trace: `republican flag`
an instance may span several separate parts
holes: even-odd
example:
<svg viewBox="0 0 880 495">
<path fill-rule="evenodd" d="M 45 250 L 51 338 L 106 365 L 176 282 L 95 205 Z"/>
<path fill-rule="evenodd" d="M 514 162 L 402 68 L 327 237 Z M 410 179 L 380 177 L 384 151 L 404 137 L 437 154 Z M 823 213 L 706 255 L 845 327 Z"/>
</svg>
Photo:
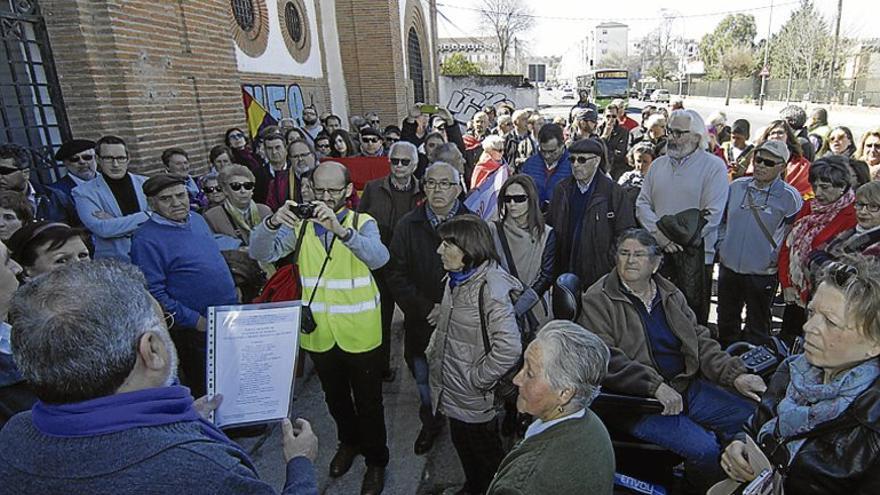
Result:
<svg viewBox="0 0 880 495">
<path fill-rule="evenodd" d="M 251 138 L 255 138 L 264 127 L 278 124 L 277 120 L 273 117 L 242 87 L 242 97 L 247 120 L 249 133 Z"/>
<path fill-rule="evenodd" d="M 470 190 L 464 202 L 464 204 L 468 209 L 487 221 L 495 220 L 496 216 L 498 194 L 502 186 L 509 176 L 509 171 L 507 165 L 502 165 L 484 180 L 480 186 L 474 189 Z"/>
</svg>

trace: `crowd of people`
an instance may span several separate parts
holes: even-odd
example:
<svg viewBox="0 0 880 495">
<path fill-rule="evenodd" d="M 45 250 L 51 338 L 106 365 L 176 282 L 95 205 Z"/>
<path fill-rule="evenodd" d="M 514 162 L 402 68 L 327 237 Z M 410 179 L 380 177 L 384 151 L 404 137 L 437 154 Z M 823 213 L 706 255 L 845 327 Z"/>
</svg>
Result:
<svg viewBox="0 0 880 495">
<path fill-rule="evenodd" d="M 700 492 L 726 477 L 744 483 L 757 476 L 745 456 L 745 434 L 751 435 L 783 474 L 789 493 L 872 493 L 880 487 L 880 423 L 875 392 L 880 383 L 880 128 L 856 138 L 848 127 L 830 127 L 828 111 L 790 106 L 754 137 L 751 123 L 719 112 L 705 118 L 678 100 L 667 108 L 646 105 L 636 121 L 621 99 L 599 109 L 584 95 L 567 116 L 553 119 L 506 102 L 477 111 L 468 122 L 459 122 L 442 106 L 416 104 L 400 122 L 383 127 L 376 112 L 344 119 L 306 106 L 299 121 L 287 118 L 252 135 L 233 127 L 211 147 L 206 165 L 194 167 L 185 148 L 170 147 L 161 154 L 164 171 L 148 177 L 137 174 L 125 141 L 116 136 L 66 141 L 54 155 L 67 171 L 55 184 L 40 184 L 30 151 L 10 143 L 0 149 L 0 478 L 27 493 L 151 493 L 159 486 L 191 493 L 272 493 L 242 448 L 204 418 L 223 401 L 206 395 L 207 313 L 210 306 L 292 299 L 302 300 L 301 350 L 313 363 L 338 435 L 328 473 L 343 477 L 361 454 L 366 465 L 361 494 L 383 493 L 390 456 L 410 453 L 389 452 L 382 385 L 396 380 L 391 327 L 395 306 L 403 312 L 403 358 L 417 386 L 421 430 L 413 441 L 413 455 L 425 455 L 446 426 L 467 481 L 457 494 L 608 493 L 614 488 L 615 455 L 606 425 L 671 451 L 683 458 L 688 489 Z M 294 418 L 282 423 L 288 494 L 315 494 L 317 440 L 307 420 Z M 738 341 L 766 346 L 776 334 L 790 345 L 803 338 L 805 351 L 782 362 L 769 384 L 725 348 Z M 663 411 L 630 418 L 600 418 L 589 409 L 600 390 L 659 400 Z M 570 322 L 553 312 L 553 284 L 560 274 L 573 274 L 581 311 Z M 388 172 L 357 189 L 351 175 L 357 156 L 386 163 Z M 468 200 L 488 192 L 494 207 L 476 212 Z M 785 306 L 780 329 L 772 321 L 773 306 Z M 712 295 L 717 295 L 717 319 L 710 324 Z"/>
</svg>

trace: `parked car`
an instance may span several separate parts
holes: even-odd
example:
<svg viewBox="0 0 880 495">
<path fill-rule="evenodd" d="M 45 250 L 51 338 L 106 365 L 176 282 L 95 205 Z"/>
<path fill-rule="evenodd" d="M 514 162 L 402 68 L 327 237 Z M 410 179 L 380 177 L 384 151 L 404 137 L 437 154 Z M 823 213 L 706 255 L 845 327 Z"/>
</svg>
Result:
<svg viewBox="0 0 880 495">
<path fill-rule="evenodd" d="M 653 102 L 662 102 L 669 103 L 670 99 L 670 94 L 668 90 L 662 89 L 656 89 L 651 95 L 650 100 Z"/>
<path fill-rule="evenodd" d="M 651 95 L 655 89 L 654 87 L 647 87 L 643 89 L 641 94 L 640 99 L 644 101 L 649 101 Z"/>
<path fill-rule="evenodd" d="M 575 94 L 573 89 L 571 88 L 563 88 L 562 91 L 561 99 L 565 100 L 566 99 L 575 99 Z"/>
</svg>

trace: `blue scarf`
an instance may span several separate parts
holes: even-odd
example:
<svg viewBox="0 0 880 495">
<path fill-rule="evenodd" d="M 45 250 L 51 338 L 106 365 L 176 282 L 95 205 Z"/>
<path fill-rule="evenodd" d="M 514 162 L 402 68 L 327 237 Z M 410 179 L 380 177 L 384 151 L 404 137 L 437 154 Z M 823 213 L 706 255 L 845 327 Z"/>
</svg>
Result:
<svg viewBox="0 0 880 495">
<path fill-rule="evenodd" d="M 49 436 L 71 438 L 96 436 L 124 431 L 136 428 L 167 425 L 174 423 L 194 421 L 199 423 L 204 434 L 211 439 L 238 448 L 215 426 L 203 418 L 193 407 L 193 399 L 188 388 L 178 385 L 173 385 L 111 395 L 76 403 L 66 404 L 48 404 L 37 400 L 32 409 L 32 422 L 40 432 Z"/>
<path fill-rule="evenodd" d="M 761 429 L 761 435 L 777 430 L 783 439 L 811 431 L 821 424 L 833 420 L 843 414 L 852 403 L 880 377 L 880 359 L 869 359 L 835 378 L 831 383 L 824 383 L 824 372 L 821 368 L 810 365 L 802 354 L 789 363 L 790 379 L 785 396 L 777 406 L 778 417 L 765 424 Z M 792 459 L 806 439 L 798 439 L 787 444 Z"/>
<path fill-rule="evenodd" d="M 450 289 L 454 289 L 455 287 L 464 283 L 477 271 L 476 267 L 467 270 L 463 270 L 458 272 L 448 272 L 449 280 L 449 285 Z"/>
</svg>

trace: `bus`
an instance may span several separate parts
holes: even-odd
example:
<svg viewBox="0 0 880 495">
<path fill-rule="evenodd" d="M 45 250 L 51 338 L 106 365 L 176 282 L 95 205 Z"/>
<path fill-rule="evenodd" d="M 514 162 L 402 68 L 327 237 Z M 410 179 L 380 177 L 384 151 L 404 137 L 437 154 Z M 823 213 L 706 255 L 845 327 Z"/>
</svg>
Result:
<svg viewBox="0 0 880 495">
<path fill-rule="evenodd" d="M 586 75 L 577 76 L 577 85 L 579 90 L 585 89 L 589 91 L 592 101 L 598 108 L 601 113 L 612 100 L 619 98 L 623 100 L 628 107 L 629 87 L 628 71 L 624 69 L 603 69 L 601 70 L 595 70 Z"/>
</svg>

